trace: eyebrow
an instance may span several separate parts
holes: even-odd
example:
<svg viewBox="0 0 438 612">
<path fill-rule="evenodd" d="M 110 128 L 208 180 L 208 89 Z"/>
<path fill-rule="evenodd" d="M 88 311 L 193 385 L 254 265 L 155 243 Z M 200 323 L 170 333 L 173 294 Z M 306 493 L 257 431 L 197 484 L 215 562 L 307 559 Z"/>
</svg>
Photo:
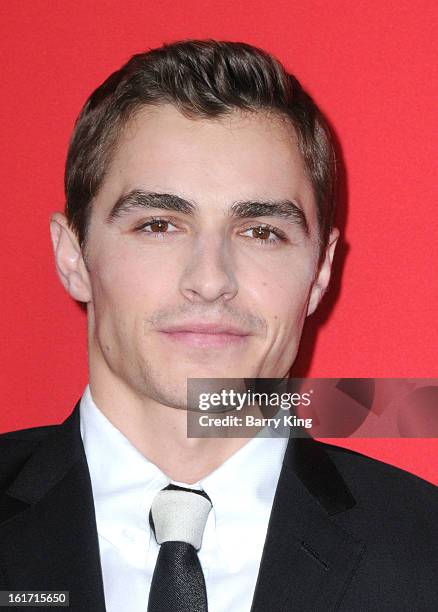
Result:
<svg viewBox="0 0 438 612">
<path fill-rule="evenodd" d="M 157 209 L 178 212 L 189 215 L 194 215 L 198 209 L 195 203 L 173 194 L 151 192 L 135 189 L 124 195 L 120 196 L 113 206 L 106 219 L 107 223 L 113 223 L 118 219 L 137 210 Z M 309 235 L 309 226 L 305 214 L 299 204 L 287 199 L 282 200 L 244 201 L 234 202 L 230 208 L 230 217 L 235 218 L 248 218 L 264 216 L 283 218 L 294 223 L 302 229 L 307 236 Z"/>
</svg>

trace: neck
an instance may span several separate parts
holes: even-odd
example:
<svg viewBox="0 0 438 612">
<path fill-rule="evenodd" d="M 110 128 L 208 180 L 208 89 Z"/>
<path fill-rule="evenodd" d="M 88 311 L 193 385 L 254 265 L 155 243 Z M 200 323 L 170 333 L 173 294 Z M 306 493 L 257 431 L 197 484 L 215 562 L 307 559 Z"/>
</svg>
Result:
<svg viewBox="0 0 438 612">
<path fill-rule="evenodd" d="M 249 441 L 249 437 L 243 438 L 229 437 L 187 438 L 187 410 L 170 407 L 138 394 L 122 381 L 111 376 L 102 376 L 98 368 L 90 367 L 90 388 L 93 399 L 97 406 L 108 419 L 130 442 L 135 448 L 172 480 L 192 484 L 207 476 Z"/>
</svg>

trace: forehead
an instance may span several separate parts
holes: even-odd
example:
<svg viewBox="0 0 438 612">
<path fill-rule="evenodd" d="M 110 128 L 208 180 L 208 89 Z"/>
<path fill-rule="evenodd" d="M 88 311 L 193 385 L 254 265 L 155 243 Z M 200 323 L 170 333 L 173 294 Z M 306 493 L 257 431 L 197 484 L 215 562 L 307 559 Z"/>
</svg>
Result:
<svg viewBox="0 0 438 612">
<path fill-rule="evenodd" d="M 279 199 L 298 199 L 302 204 L 311 223 L 316 216 L 314 197 L 311 183 L 307 175 L 294 130 L 290 122 L 262 112 L 244 114 L 239 111 L 214 119 L 185 118 L 172 104 L 158 107 L 140 109 L 123 129 L 99 194 L 109 207 L 118 197 L 134 188 L 173 193 L 203 205 L 223 207 L 234 201 L 254 198 Z"/>
</svg>

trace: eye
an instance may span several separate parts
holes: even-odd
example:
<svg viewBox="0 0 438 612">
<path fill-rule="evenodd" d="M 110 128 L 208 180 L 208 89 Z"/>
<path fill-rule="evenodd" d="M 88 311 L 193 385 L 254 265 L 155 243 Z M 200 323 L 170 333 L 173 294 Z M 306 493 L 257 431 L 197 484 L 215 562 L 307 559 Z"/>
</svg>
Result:
<svg viewBox="0 0 438 612">
<path fill-rule="evenodd" d="M 154 218 L 144 223 L 137 228 L 138 231 L 145 233 L 154 234 L 158 234 L 171 233 L 177 229 L 170 220 L 166 219 L 158 218 Z"/>
<path fill-rule="evenodd" d="M 262 224 L 257 226 L 249 228 L 243 232 L 242 236 L 243 235 L 254 239 L 261 244 L 265 245 L 279 243 L 285 241 L 286 237 L 279 229 L 266 224 Z"/>
</svg>

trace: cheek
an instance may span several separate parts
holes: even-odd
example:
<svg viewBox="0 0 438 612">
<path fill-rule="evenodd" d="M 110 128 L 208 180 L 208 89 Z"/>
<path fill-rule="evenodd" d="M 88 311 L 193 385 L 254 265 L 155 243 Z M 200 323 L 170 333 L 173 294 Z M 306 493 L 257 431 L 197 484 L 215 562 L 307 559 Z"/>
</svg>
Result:
<svg viewBox="0 0 438 612">
<path fill-rule="evenodd" d="M 110 317 L 118 315 L 124 318 L 143 320 L 145 316 L 165 301 L 174 283 L 171 272 L 163 264 L 157 265 L 149 261 L 139 249 L 135 252 L 119 250 L 117 257 L 107 257 L 101 256 L 94 261 L 91 275 L 95 313 L 105 314 Z"/>
<path fill-rule="evenodd" d="M 245 286 L 245 293 L 250 297 L 251 303 L 266 319 L 271 329 L 271 333 L 281 330 L 288 330 L 300 323 L 305 315 L 310 290 L 313 278 L 313 267 L 308 263 L 294 264 L 288 261 L 286 265 L 273 265 L 266 274 L 257 274 L 249 270 L 243 277 L 243 282 Z"/>
</svg>

